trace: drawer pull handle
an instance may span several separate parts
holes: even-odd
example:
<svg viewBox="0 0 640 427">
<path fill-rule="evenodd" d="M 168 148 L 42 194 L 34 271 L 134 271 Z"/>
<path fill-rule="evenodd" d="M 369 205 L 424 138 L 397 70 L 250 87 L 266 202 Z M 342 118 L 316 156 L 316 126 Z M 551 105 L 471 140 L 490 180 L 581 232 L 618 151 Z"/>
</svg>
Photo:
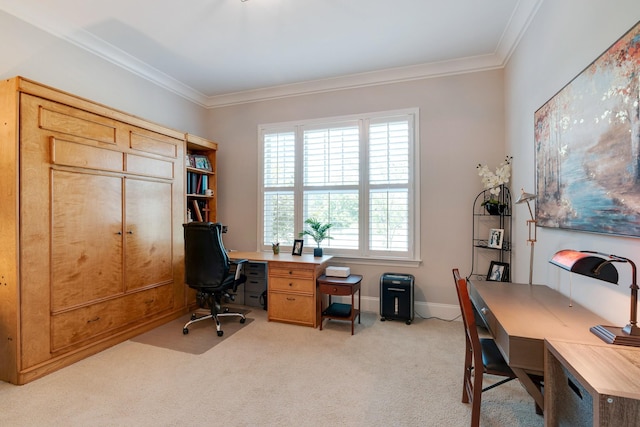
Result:
<svg viewBox="0 0 640 427">
<path fill-rule="evenodd" d="M 337 288 L 335 286 L 332 291 L 335 292 L 337 292 Z"/>
<path fill-rule="evenodd" d="M 144 303 L 146 304 L 150 304 L 154 302 L 154 298 L 150 298 L 152 299 L 145 300 Z"/>
<path fill-rule="evenodd" d="M 289 273 L 291 276 L 293 273 L 293 271 L 290 270 Z"/>
<path fill-rule="evenodd" d="M 122 235 L 122 231 L 119 231 L 114 234 L 121 235 Z"/>
<path fill-rule="evenodd" d="M 93 319 L 88 320 L 87 323 L 92 323 L 100 320 L 100 319 L 99 315 L 98 317 L 96 317 Z"/>
<path fill-rule="evenodd" d="M 287 300 L 290 301 L 295 301 L 296 299 L 292 297 L 287 297 Z"/>
<path fill-rule="evenodd" d="M 132 232 L 134 231 L 131 230 L 127 231 L 127 233 L 128 234 L 132 235 L 134 233 Z"/>
<path fill-rule="evenodd" d="M 480 310 L 482 314 L 486 314 L 488 311 L 489 310 L 485 307 L 484 307 Z"/>
<path fill-rule="evenodd" d="M 293 285 L 293 283 L 290 282 L 289 285 L 291 288 Z"/>
</svg>

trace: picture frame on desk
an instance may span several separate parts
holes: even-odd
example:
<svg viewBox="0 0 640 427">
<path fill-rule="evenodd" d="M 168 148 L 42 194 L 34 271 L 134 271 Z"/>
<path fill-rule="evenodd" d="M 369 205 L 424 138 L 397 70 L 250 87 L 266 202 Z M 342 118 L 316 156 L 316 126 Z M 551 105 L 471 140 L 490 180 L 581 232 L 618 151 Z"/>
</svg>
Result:
<svg viewBox="0 0 640 427">
<path fill-rule="evenodd" d="M 495 261 L 491 261 L 489 269 L 486 280 L 488 281 L 509 282 L 509 264 L 507 263 Z"/>
<path fill-rule="evenodd" d="M 301 239 L 295 239 L 294 242 L 292 251 L 292 255 L 299 256 L 303 255 L 302 254 L 303 247 L 304 241 Z"/>
</svg>

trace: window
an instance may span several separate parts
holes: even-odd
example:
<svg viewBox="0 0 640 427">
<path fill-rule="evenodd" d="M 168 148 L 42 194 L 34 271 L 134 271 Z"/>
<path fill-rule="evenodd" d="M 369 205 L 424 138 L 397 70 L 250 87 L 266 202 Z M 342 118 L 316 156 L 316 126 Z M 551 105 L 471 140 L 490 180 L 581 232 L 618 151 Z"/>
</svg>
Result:
<svg viewBox="0 0 640 427">
<path fill-rule="evenodd" d="M 260 229 L 262 249 L 269 249 L 272 242 L 280 242 L 281 246 L 291 246 L 304 226 L 304 220 L 311 217 L 334 224 L 329 233 L 332 238 L 321 243 L 328 253 L 356 258 L 363 257 L 419 260 L 418 242 L 419 216 L 413 213 L 419 204 L 417 183 L 418 157 L 416 135 L 417 110 L 398 111 L 301 122 L 260 126 L 260 144 L 262 191 L 260 203 L 262 222 Z M 306 240 L 304 248 L 315 247 L 315 242 Z"/>
</svg>

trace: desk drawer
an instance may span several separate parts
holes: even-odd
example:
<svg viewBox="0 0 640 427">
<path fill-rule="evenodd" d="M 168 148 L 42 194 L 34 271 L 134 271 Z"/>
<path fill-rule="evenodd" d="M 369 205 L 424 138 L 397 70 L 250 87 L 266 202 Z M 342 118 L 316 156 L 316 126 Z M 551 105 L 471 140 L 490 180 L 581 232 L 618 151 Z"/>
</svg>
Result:
<svg viewBox="0 0 640 427">
<path fill-rule="evenodd" d="M 285 264 L 281 265 L 275 264 L 270 264 L 269 269 L 269 277 L 293 277 L 301 279 L 314 279 L 314 269 L 308 269 L 303 268 L 299 265 L 289 265 Z"/>
<path fill-rule="evenodd" d="M 314 321 L 316 316 L 315 297 L 310 295 L 289 294 L 274 292 L 270 292 L 268 302 L 269 320 L 273 320 L 301 324 L 315 327 Z"/>
<path fill-rule="evenodd" d="M 265 271 L 266 273 L 266 264 L 262 263 L 248 262 L 243 267 L 243 273 L 249 278 L 264 279 L 266 276 Z"/>
<path fill-rule="evenodd" d="M 258 278 L 247 278 L 247 280 L 244 285 L 244 288 L 245 292 L 261 292 L 267 289 L 266 280 L 265 278 L 256 279 Z"/>
<path fill-rule="evenodd" d="M 352 295 L 353 286 L 344 284 L 337 284 L 320 284 L 319 289 L 320 294 L 332 295 Z"/>
<path fill-rule="evenodd" d="M 290 291 L 297 292 L 302 292 L 306 293 L 313 294 L 315 289 L 315 282 L 311 279 L 302 279 L 293 277 L 289 278 L 277 277 L 272 277 L 270 276 L 268 284 L 269 290 L 281 291 L 290 292 Z"/>
<path fill-rule="evenodd" d="M 479 315 L 492 333 L 495 334 L 497 330 L 497 322 L 495 317 L 473 286 L 468 286 L 470 298 Z"/>
</svg>

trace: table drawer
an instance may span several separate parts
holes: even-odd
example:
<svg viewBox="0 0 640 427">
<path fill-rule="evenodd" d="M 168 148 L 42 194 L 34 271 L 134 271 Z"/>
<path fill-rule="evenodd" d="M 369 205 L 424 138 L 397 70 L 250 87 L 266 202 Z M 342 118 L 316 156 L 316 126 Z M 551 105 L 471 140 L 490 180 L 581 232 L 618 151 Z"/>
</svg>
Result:
<svg viewBox="0 0 640 427">
<path fill-rule="evenodd" d="M 316 316 L 315 297 L 310 295 L 305 295 L 270 292 L 268 302 L 269 320 L 281 321 L 302 324 L 310 326 L 315 326 L 314 320 Z"/>
<path fill-rule="evenodd" d="M 322 284 L 322 282 L 319 286 L 319 291 L 321 294 L 334 295 L 352 295 L 353 291 L 353 286 L 344 284 Z"/>
<path fill-rule="evenodd" d="M 302 279 L 293 277 L 289 278 L 275 277 L 270 276 L 268 283 L 269 290 L 282 291 L 289 292 L 289 291 L 309 293 L 311 294 L 314 293 L 315 287 L 315 282 L 311 279 Z"/>
</svg>

